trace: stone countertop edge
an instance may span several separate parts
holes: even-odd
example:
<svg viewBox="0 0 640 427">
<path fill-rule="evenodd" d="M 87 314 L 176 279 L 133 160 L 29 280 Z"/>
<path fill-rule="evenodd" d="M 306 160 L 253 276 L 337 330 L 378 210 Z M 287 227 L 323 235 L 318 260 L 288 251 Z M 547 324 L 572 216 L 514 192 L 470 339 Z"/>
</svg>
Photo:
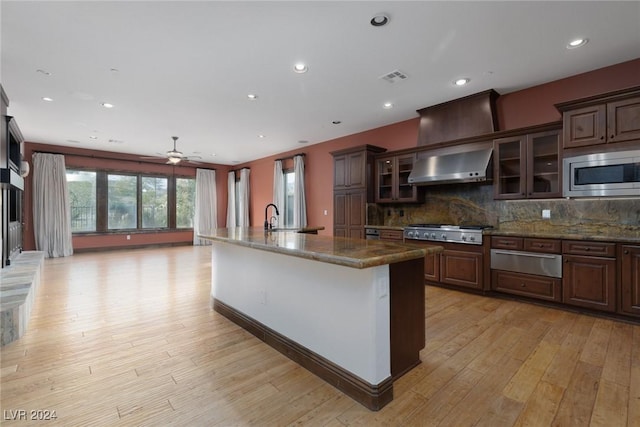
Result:
<svg viewBox="0 0 640 427">
<path fill-rule="evenodd" d="M 631 243 L 631 244 L 640 243 L 640 229 L 629 230 L 623 230 L 616 233 L 608 230 L 608 234 L 596 234 L 592 231 L 582 230 L 579 228 L 571 229 L 564 228 L 557 230 L 536 231 L 526 230 L 507 230 L 496 228 L 483 229 L 483 235 L 488 236 L 509 236 L 531 238 L 550 238 L 568 240 L 574 240 L 597 241 L 608 242 Z M 406 226 L 393 226 L 367 225 L 363 228 L 372 228 L 382 230 L 394 230 L 403 231 Z"/>
<path fill-rule="evenodd" d="M 374 225 L 365 225 L 364 228 L 368 228 L 382 230 L 387 230 L 404 231 L 404 228 L 408 226 L 394 226 Z"/>
<path fill-rule="evenodd" d="M 201 233 L 197 237 L 291 256 L 353 268 L 361 269 L 417 259 L 425 257 L 428 253 L 437 253 L 442 251 L 443 247 L 435 245 L 425 248 L 418 248 L 413 246 L 374 240 L 354 239 L 299 233 L 293 231 L 287 232 L 267 232 L 259 228 L 228 229 L 224 228 Z M 275 236 L 273 240 L 268 237 Z"/>
<path fill-rule="evenodd" d="M 539 231 L 532 231 L 504 230 L 496 229 L 484 230 L 484 235 L 495 236 L 509 236 L 531 238 L 544 238 L 568 240 L 575 240 L 626 243 L 640 243 L 640 231 L 636 232 L 630 232 L 630 234 L 595 234 L 591 233 L 585 234 L 579 230 L 575 230 Z"/>
</svg>

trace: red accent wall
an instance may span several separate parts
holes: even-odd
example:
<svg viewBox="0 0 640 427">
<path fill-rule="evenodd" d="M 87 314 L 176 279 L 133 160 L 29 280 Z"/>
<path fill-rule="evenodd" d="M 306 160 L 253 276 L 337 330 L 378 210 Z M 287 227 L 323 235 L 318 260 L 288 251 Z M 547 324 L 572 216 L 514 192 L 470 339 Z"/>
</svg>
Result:
<svg viewBox="0 0 640 427">
<path fill-rule="evenodd" d="M 161 162 L 155 163 L 141 161 L 138 156 L 120 153 L 82 149 L 78 148 L 25 142 L 24 151 L 25 160 L 33 165 L 32 157 L 34 152 L 43 152 L 61 154 L 65 154 L 65 165 L 68 167 L 104 169 L 115 171 L 139 173 L 157 173 L 180 176 L 195 177 L 196 173 L 196 167 L 183 165 L 174 167 Z M 115 248 L 136 247 L 148 245 L 175 244 L 185 244 L 193 242 L 193 231 L 178 231 L 142 232 L 121 232 L 103 235 L 77 235 L 73 237 L 73 249 L 84 250 L 106 248 Z M 33 232 L 32 197 L 32 175 L 29 175 L 25 181 L 24 206 L 24 250 L 35 250 L 35 240 Z M 217 179 L 218 222 L 220 226 L 225 226 L 227 197 L 226 182 L 226 175 L 230 167 L 222 165 L 210 164 L 202 164 L 197 167 L 216 169 Z"/>
<path fill-rule="evenodd" d="M 562 116 L 554 106 L 556 104 L 640 85 L 640 58 L 627 62 L 581 74 L 500 96 L 497 101 L 498 121 L 501 130 L 508 130 L 557 121 L 561 120 Z"/>
</svg>

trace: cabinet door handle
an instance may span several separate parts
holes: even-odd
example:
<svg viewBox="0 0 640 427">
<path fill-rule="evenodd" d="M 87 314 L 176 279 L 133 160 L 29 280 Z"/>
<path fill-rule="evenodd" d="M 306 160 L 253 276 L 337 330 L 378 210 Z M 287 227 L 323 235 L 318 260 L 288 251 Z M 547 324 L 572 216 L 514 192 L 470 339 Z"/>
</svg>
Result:
<svg viewBox="0 0 640 427">
<path fill-rule="evenodd" d="M 494 250 L 493 253 L 498 254 L 513 256 L 516 256 L 534 258 L 555 259 L 559 256 L 557 255 L 553 255 L 537 254 L 525 252 L 519 252 L 515 253 L 511 251 L 508 251 Z"/>
<path fill-rule="evenodd" d="M 604 135 L 601 135 L 600 140 L 604 140 L 605 139 Z"/>
<path fill-rule="evenodd" d="M 624 252 L 623 252 L 625 255 L 630 253 L 629 252 L 628 250 L 624 250 Z"/>
</svg>

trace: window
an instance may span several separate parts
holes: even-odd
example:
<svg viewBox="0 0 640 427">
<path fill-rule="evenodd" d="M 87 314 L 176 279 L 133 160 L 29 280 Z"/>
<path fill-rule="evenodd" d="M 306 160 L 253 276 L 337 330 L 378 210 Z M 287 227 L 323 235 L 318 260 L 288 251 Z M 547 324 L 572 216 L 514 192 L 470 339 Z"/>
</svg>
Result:
<svg viewBox="0 0 640 427">
<path fill-rule="evenodd" d="M 155 176 L 126 173 L 117 173 L 104 170 L 82 170 L 68 169 L 66 174 L 70 200 L 72 233 L 107 233 L 122 230 L 169 230 L 193 228 L 195 209 L 195 192 L 196 182 L 195 178 L 160 175 Z"/>
<path fill-rule="evenodd" d="M 283 216 L 283 227 L 289 227 L 293 226 L 293 215 L 294 203 L 293 199 L 294 197 L 295 175 L 293 170 L 284 172 L 284 184 L 285 188 L 284 195 L 285 195 L 284 199 Z"/>
<path fill-rule="evenodd" d="M 66 174 L 68 189 L 70 200 L 71 226 L 72 232 L 89 232 L 96 231 L 96 172 L 73 170 L 67 170 Z"/>
<path fill-rule="evenodd" d="M 176 228 L 193 228 L 193 223 L 195 212 L 195 189 L 196 183 L 195 179 L 187 178 L 176 178 Z"/>
<path fill-rule="evenodd" d="M 167 189 L 168 179 L 164 177 L 142 177 L 141 181 L 142 185 L 142 228 L 168 228 L 168 191 Z"/>
<path fill-rule="evenodd" d="M 137 228 L 137 176 L 108 174 L 108 230 L 121 229 L 133 229 Z"/>
</svg>

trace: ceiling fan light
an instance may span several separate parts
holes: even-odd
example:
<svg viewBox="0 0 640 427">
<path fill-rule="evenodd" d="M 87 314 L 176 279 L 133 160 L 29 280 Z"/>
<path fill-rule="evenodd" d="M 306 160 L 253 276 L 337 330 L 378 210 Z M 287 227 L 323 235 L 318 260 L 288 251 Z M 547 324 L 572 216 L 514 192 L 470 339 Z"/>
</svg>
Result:
<svg viewBox="0 0 640 427">
<path fill-rule="evenodd" d="M 168 157 L 168 163 L 172 164 L 174 165 L 179 163 L 182 159 L 181 157 Z"/>
</svg>

